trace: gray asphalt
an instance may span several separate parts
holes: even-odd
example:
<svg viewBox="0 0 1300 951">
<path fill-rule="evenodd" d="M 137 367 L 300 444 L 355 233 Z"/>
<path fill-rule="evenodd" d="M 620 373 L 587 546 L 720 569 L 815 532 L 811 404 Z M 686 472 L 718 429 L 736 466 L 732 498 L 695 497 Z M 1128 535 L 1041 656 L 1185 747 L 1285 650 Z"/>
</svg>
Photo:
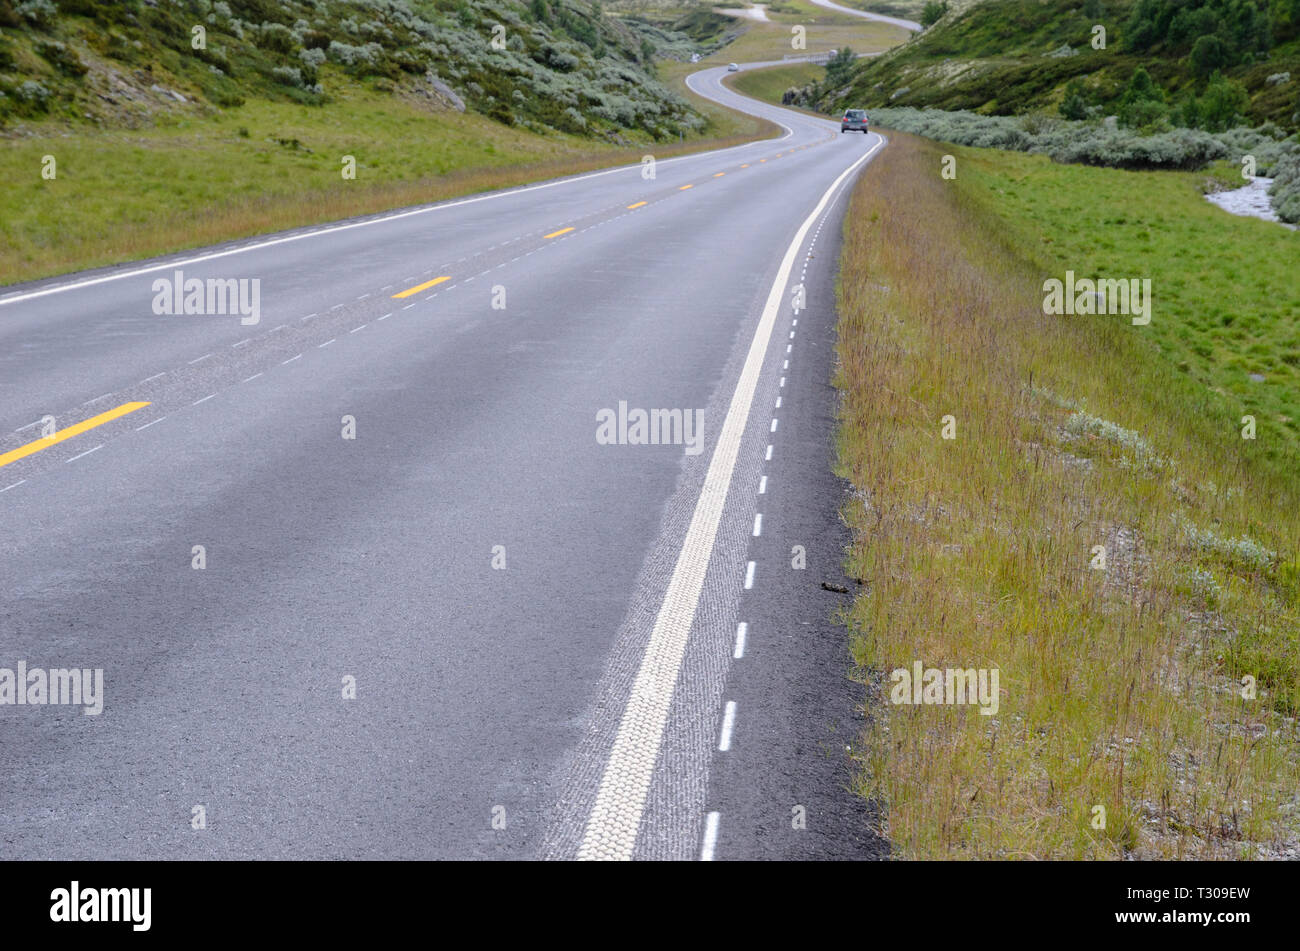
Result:
<svg viewBox="0 0 1300 951">
<path fill-rule="evenodd" d="M 73 706 L 0 706 L 0 858 L 432 858 L 569 857 L 576 851 L 626 690 L 680 544 L 761 310 L 787 246 L 824 191 L 878 139 L 837 133 L 835 124 L 747 100 L 721 86 L 717 68 L 691 77 L 700 93 L 784 124 L 784 138 L 660 163 L 651 182 L 638 165 L 537 186 L 12 288 L 0 300 L 0 457 L 42 435 L 36 422 L 50 414 L 61 429 L 133 400 L 151 405 L 0 467 L 0 666 L 104 668 L 104 713 L 89 717 Z M 791 314 L 780 316 L 746 431 L 637 843 L 639 858 L 696 858 L 707 813 L 731 794 L 716 787 L 717 727 L 742 605 L 754 626 L 785 624 L 775 599 L 741 599 L 747 553 L 778 386 Z M 261 280 L 261 323 L 244 327 L 236 316 L 155 316 L 152 282 L 180 268 L 186 277 Z M 704 448 L 597 444 L 596 413 L 627 405 L 704 410 Z M 739 803 L 723 819 L 718 858 L 769 855 L 739 830 L 757 805 Z M 827 391 L 819 372 L 790 379 L 784 398 L 825 422 Z M 834 318 L 827 277 L 807 312 L 824 340 Z M 782 488 L 833 513 L 835 489 L 823 483 Z M 822 235 L 839 228 L 844 195 L 828 208 Z M 445 274 L 450 280 L 404 299 L 392 295 Z M 191 568 L 193 546 L 206 547 L 206 569 Z M 355 418 L 356 439 L 342 439 L 343 417 Z M 341 696 L 346 677 L 356 678 L 356 700 Z M 812 444 L 827 465 L 826 429 Z M 191 828 L 196 805 L 204 808 L 206 829 Z"/>
</svg>

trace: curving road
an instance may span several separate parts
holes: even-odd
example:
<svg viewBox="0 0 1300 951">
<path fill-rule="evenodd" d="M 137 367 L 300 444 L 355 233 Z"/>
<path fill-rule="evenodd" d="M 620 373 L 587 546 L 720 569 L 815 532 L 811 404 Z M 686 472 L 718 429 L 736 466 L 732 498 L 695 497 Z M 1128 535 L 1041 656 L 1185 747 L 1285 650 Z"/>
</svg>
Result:
<svg viewBox="0 0 1300 951">
<path fill-rule="evenodd" d="M 811 0 L 818 6 L 843 14 L 890 24 L 915 32 L 920 32 L 923 28 L 921 24 L 915 21 L 875 13 L 835 3 L 830 0 Z"/>
<path fill-rule="evenodd" d="M 748 100 L 722 87 L 720 68 L 690 77 L 700 94 L 781 123 L 782 138 L 643 166 L 620 168 L 9 289 L 0 309 L 0 667 L 103 669 L 102 713 L 84 716 L 81 706 L 0 705 L 7 768 L 0 773 L 0 853 L 6 858 L 826 857 L 879 854 L 835 754 L 853 707 L 842 636 L 827 620 L 837 601 L 820 583 L 841 579 L 837 484 L 829 474 L 834 265 L 847 187 L 885 143 L 878 135 L 839 135 L 833 123 Z M 173 294 L 155 281 L 258 281 L 259 319 L 155 313 Z M 643 445 L 616 423 L 602 442 L 601 421 L 639 408 L 675 410 L 703 425 L 668 445 Z M 796 317 L 789 300 L 802 282 L 807 305 Z"/>
</svg>

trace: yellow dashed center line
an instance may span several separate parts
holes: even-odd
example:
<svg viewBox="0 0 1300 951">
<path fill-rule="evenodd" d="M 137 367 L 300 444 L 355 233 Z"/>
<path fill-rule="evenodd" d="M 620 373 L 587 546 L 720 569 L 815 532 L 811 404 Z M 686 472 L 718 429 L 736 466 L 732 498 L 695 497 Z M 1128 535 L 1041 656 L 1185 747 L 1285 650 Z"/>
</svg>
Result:
<svg viewBox="0 0 1300 951">
<path fill-rule="evenodd" d="M 740 168 L 748 168 L 750 164 L 746 163 L 741 165 Z"/>
<path fill-rule="evenodd" d="M 129 402 L 103 413 L 58 431 L 52 436 L 40 438 L 23 446 L 0 455 L 0 468 L 71 438 L 133 412 L 148 406 L 150 402 Z"/>
<path fill-rule="evenodd" d="M 645 201 L 639 201 L 639 202 L 626 206 L 629 210 L 638 208 L 646 205 L 648 203 Z"/>
<path fill-rule="evenodd" d="M 574 227 L 567 227 L 551 233 L 544 236 L 544 239 L 550 239 L 574 231 Z"/>
<path fill-rule="evenodd" d="M 680 186 L 679 190 L 684 190 L 692 188 L 693 186 L 692 184 L 688 184 L 686 185 Z"/>
<path fill-rule="evenodd" d="M 391 296 L 398 299 L 408 297 L 447 281 L 451 279 L 450 276 L 441 276 L 432 280 L 413 287 L 395 294 Z"/>
<path fill-rule="evenodd" d="M 721 177 L 725 175 L 725 172 L 720 172 L 715 174 L 713 177 Z"/>
</svg>

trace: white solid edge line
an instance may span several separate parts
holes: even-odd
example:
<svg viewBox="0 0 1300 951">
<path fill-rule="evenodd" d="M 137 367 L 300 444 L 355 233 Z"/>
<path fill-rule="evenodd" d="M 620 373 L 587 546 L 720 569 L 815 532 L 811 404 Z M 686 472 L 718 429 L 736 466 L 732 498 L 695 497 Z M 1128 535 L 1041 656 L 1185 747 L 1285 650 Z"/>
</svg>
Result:
<svg viewBox="0 0 1300 951">
<path fill-rule="evenodd" d="M 630 859 L 634 848 L 649 786 L 662 741 L 673 694 L 696 612 L 757 384 L 797 254 L 819 215 L 840 188 L 886 141 L 878 135 L 876 144 L 852 163 L 831 183 L 789 244 L 764 307 L 728 409 L 691 520 L 628 699 L 577 854 L 580 859 Z"/>
<path fill-rule="evenodd" d="M 639 168 L 641 164 L 623 165 L 575 177 L 565 178 L 419 208 L 346 224 L 335 225 L 178 260 L 45 288 L 0 299 L 0 306 L 38 298 L 61 292 L 162 271 L 178 269 L 195 264 L 310 238 L 388 222 L 449 208 L 520 195 L 529 192 L 587 180 Z M 771 140 L 760 140 L 755 142 L 660 160 L 658 166 L 766 144 Z M 787 130 L 781 141 L 794 135 L 794 129 L 777 120 L 769 119 Z"/>
<path fill-rule="evenodd" d="M 707 814 L 706 825 L 700 858 L 701 861 L 712 861 L 714 856 L 720 817 L 720 812 L 714 811 Z"/>
</svg>

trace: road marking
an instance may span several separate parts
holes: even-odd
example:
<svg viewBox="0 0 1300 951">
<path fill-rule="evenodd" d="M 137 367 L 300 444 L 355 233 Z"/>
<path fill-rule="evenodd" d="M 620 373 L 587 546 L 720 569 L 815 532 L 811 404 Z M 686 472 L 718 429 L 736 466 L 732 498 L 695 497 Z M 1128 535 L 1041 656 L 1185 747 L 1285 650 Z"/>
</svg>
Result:
<svg viewBox="0 0 1300 951">
<path fill-rule="evenodd" d="M 25 483 L 27 481 L 24 479 L 0 489 L 0 493 L 5 492 L 20 485 Z"/>
<path fill-rule="evenodd" d="M 393 315 L 392 313 L 388 313 L 378 318 L 379 322 L 380 321 L 387 319 Z"/>
<path fill-rule="evenodd" d="M 333 338 L 323 343 L 318 345 L 318 348 L 323 348 L 328 346 L 335 342 L 337 338 Z"/>
<path fill-rule="evenodd" d="M 292 357 L 287 360 L 280 362 L 282 366 L 295 361 L 300 358 L 301 358 L 302 354 L 301 353 Z"/>
<path fill-rule="evenodd" d="M 750 167 L 748 163 L 745 163 L 740 166 L 741 169 Z"/>
<path fill-rule="evenodd" d="M 81 458 L 94 452 L 103 447 L 103 443 L 95 447 L 68 459 L 66 462 L 69 463 L 76 461 Z"/>
<path fill-rule="evenodd" d="M 167 371 L 163 371 L 163 372 L 156 374 L 145 379 L 140 382 L 143 384 L 158 379 L 165 375 Z"/>
<path fill-rule="evenodd" d="M 405 298 L 447 281 L 451 279 L 450 276 L 440 276 L 436 278 L 392 295 L 396 299 Z"/>
<path fill-rule="evenodd" d="M 765 476 L 761 476 L 759 485 L 758 494 L 765 494 L 767 481 L 767 477 Z"/>
<path fill-rule="evenodd" d="M 693 188 L 693 184 L 688 184 L 679 187 L 679 190 L 684 190 L 688 189 Z"/>
<path fill-rule="evenodd" d="M 736 701 L 728 701 L 726 704 L 718 749 L 722 752 L 726 752 L 730 750 L 736 712 Z"/>
<path fill-rule="evenodd" d="M 545 240 L 557 237 L 570 232 L 574 231 L 574 227 L 567 227 L 543 236 Z"/>
<path fill-rule="evenodd" d="M 349 331 L 350 334 L 358 332 L 368 326 L 368 324 L 363 324 Z"/>
<path fill-rule="evenodd" d="M 775 408 L 779 409 L 782 405 L 782 397 L 778 396 L 776 401 Z"/>
<path fill-rule="evenodd" d="M 215 393 L 204 397 L 196 401 L 191 404 L 192 406 L 196 406 L 211 399 L 215 397 Z"/>
<path fill-rule="evenodd" d="M 247 383 L 260 377 L 264 374 L 260 372 L 253 375 L 243 380 L 242 382 Z"/>
<path fill-rule="evenodd" d="M 88 400 L 80 405 L 86 406 L 104 399 L 112 395 L 112 391 Z"/>
<path fill-rule="evenodd" d="M 236 343 L 231 345 L 232 348 L 237 348 L 248 344 L 252 342 L 252 338 L 247 338 Z"/>
<path fill-rule="evenodd" d="M 150 402 L 127 402 L 115 408 L 56 432 L 54 435 L 42 438 L 0 455 L 0 468 L 35 453 L 150 405 Z"/>
<path fill-rule="evenodd" d="M 753 537 L 760 537 L 762 529 L 762 514 L 756 512 L 752 534 Z"/>
<path fill-rule="evenodd" d="M 713 860 L 717 837 L 720 815 L 716 810 L 707 814 L 706 825 L 700 859 L 707 862 Z"/>
<path fill-rule="evenodd" d="M 628 210 L 635 209 L 646 205 L 648 203 L 645 201 L 639 201 L 639 202 L 626 206 Z"/>
<path fill-rule="evenodd" d="M 777 429 L 778 425 L 778 420 L 774 417 L 771 422 L 770 432 L 774 433 Z"/>
<path fill-rule="evenodd" d="M 80 281 L 76 281 L 23 294 L 0 298 L 0 306 L 140 275 L 171 270 L 250 251 L 256 251 L 317 236 L 327 235 L 476 203 L 514 197 L 527 193 L 625 172 L 629 169 L 641 167 L 637 165 L 624 165 L 585 174 L 432 205 L 356 222 L 319 228 L 265 241 L 248 243 L 236 247 L 157 265 L 134 269 Z M 698 159 L 698 154 L 659 160 L 659 165 Z M 713 154 L 755 147 L 763 142 L 734 146 Z M 786 132 L 783 140 L 794 135 L 793 129 L 777 121 Z M 687 77 L 687 86 L 695 91 Z"/>
<path fill-rule="evenodd" d="M 758 381 L 800 248 L 842 184 L 885 144 L 882 139 L 859 157 L 832 182 L 793 236 L 777 271 L 742 368 L 682 544 L 620 721 L 578 852 L 579 859 L 631 859 L 646 800 L 677 683 L 715 543 Z"/>
<path fill-rule="evenodd" d="M 733 654 L 733 659 L 741 659 L 743 658 L 747 634 L 747 622 L 740 622 L 737 627 L 735 643 Z"/>
<path fill-rule="evenodd" d="M 788 359 L 783 362 L 783 370 L 788 369 Z"/>
<path fill-rule="evenodd" d="M 767 447 L 765 458 L 768 462 L 772 459 L 773 447 L 770 443 Z"/>
<path fill-rule="evenodd" d="M 726 174 L 723 172 L 717 172 L 713 177 L 722 177 Z"/>
<path fill-rule="evenodd" d="M 157 423 L 162 421 L 168 417 L 162 416 L 142 426 L 136 428 L 137 432 L 144 430 Z"/>
<path fill-rule="evenodd" d="M 188 362 L 187 365 L 194 365 L 206 359 L 210 358 L 213 354 L 209 353 Z"/>
<path fill-rule="evenodd" d="M 752 589 L 754 581 L 756 566 L 755 561 L 748 561 L 746 569 L 746 573 L 743 587 L 747 590 Z"/>
</svg>

